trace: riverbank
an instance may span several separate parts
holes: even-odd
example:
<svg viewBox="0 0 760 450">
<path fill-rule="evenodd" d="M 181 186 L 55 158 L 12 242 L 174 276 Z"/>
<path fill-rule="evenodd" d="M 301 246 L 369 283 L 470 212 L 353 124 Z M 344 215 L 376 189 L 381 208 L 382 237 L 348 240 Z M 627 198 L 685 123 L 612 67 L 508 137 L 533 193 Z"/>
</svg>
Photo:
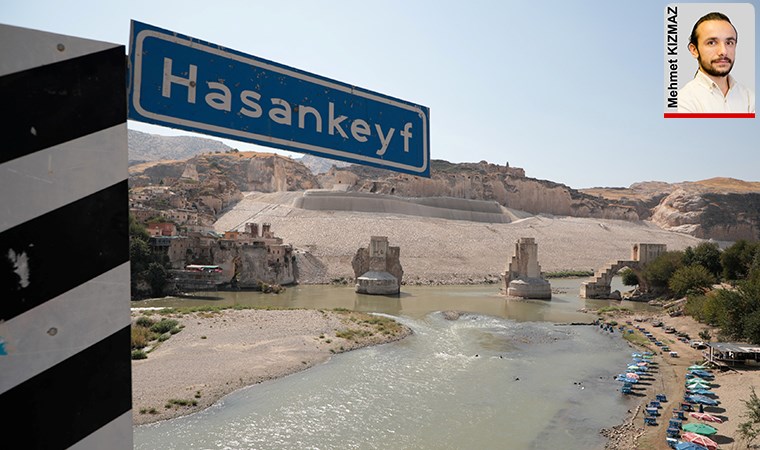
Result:
<svg viewBox="0 0 760 450">
<path fill-rule="evenodd" d="M 717 336 L 717 330 L 702 324 L 687 316 L 671 317 L 664 314 L 654 315 L 631 314 L 618 316 L 617 320 L 631 320 L 634 324 L 642 326 L 659 340 L 669 346 L 671 350 L 678 353 L 678 357 L 671 357 L 668 352 L 663 352 L 656 346 L 650 343 L 633 347 L 655 352 L 654 360 L 657 364 L 657 370 L 644 391 L 639 403 L 624 423 L 602 432 L 609 439 L 605 449 L 614 450 L 645 449 L 650 450 L 667 450 L 666 431 L 673 409 L 679 406 L 685 392 L 685 376 L 690 365 L 702 363 L 704 359 L 702 351 L 693 348 L 684 342 L 678 341 L 675 335 L 666 333 L 663 327 L 656 327 L 652 324 L 661 320 L 665 325 L 689 334 L 692 339 L 698 339 L 699 331 L 708 330 L 712 336 Z M 749 399 L 751 386 L 760 387 L 760 371 L 740 369 L 722 372 L 715 370 L 714 392 L 721 403 L 715 407 L 705 407 L 705 411 L 712 413 L 724 419 L 721 424 L 709 423 L 719 431 L 711 438 L 719 444 L 721 448 L 749 448 L 740 439 L 737 432 L 738 426 L 744 419 L 746 408 L 742 400 Z M 655 398 L 655 394 L 666 394 L 668 402 L 663 405 L 656 426 L 644 426 L 644 405 Z M 687 415 L 688 420 L 684 423 L 699 422 Z"/>
<path fill-rule="evenodd" d="M 170 317 L 178 321 L 183 330 L 163 342 L 150 352 L 147 359 L 132 361 L 133 409 L 133 424 L 139 425 L 186 415 L 207 408 L 224 396 L 241 388 L 301 371 L 326 361 L 334 354 L 367 346 L 386 343 L 402 339 L 412 333 L 410 329 L 392 320 L 367 314 L 346 311 L 229 309 L 210 312 L 172 313 Z M 156 319 L 166 317 L 155 310 L 133 311 L 133 320 L 143 314 Z"/>
</svg>

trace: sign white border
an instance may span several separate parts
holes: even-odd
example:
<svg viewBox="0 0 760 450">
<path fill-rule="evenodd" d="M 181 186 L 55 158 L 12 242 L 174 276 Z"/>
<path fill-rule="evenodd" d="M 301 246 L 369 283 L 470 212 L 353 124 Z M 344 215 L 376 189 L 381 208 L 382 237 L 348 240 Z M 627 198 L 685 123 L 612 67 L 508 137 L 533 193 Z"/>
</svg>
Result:
<svg viewBox="0 0 760 450">
<path fill-rule="evenodd" d="M 230 53 L 218 48 L 212 47 L 199 42 L 161 33 L 154 30 L 142 30 L 135 37 L 134 49 L 133 86 L 132 105 L 140 115 L 158 121 L 257 141 L 269 142 L 280 148 L 292 148 L 296 151 L 316 152 L 351 160 L 363 161 L 381 166 L 392 167 L 416 173 L 423 173 L 427 170 L 429 152 L 428 145 L 428 119 L 421 108 L 347 86 L 311 76 L 307 74 L 270 64 L 235 53 Z M 156 38 L 233 60 L 259 68 L 302 80 L 311 83 L 383 103 L 417 113 L 423 121 L 422 140 L 423 163 L 420 167 L 368 156 L 263 135 L 155 113 L 144 109 L 140 103 L 143 42 L 149 38 Z"/>
</svg>

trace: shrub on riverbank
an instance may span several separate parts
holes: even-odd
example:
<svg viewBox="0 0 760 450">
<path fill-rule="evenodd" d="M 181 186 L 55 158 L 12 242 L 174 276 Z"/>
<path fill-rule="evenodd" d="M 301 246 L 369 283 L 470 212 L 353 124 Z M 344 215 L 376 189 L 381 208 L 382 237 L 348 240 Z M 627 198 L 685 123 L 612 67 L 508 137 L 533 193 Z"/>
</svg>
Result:
<svg viewBox="0 0 760 450">
<path fill-rule="evenodd" d="M 144 349 L 152 345 L 153 346 L 168 339 L 172 335 L 177 333 L 181 330 L 181 326 L 177 320 L 164 318 L 158 321 L 156 321 L 147 316 L 141 316 L 131 325 L 131 339 L 132 359 L 143 359 L 147 358 L 147 353 Z"/>
</svg>

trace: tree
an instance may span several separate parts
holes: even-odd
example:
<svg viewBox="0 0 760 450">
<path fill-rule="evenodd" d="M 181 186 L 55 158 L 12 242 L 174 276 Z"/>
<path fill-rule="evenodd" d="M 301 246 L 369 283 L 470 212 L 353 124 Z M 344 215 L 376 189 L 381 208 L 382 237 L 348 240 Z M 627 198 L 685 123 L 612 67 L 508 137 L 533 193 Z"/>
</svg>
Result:
<svg viewBox="0 0 760 450">
<path fill-rule="evenodd" d="M 163 295 L 169 273 L 163 265 L 156 262 L 151 262 L 146 272 L 146 278 L 151 288 L 151 293 L 153 297 L 159 297 Z"/>
<path fill-rule="evenodd" d="M 663 254 L 647 265 L 643 270 L 642 276 L 648 287 L 655 290 L 666 291 L 668 287 L 668 281 L 674 272 L 683 265 L 683 252 L 671 251 Z"/>
<path fill-rule="evenodd" d="M 729 247 L 725 249 L 721 255 L 721 262 L 723 269 L 723 278 L 727 280 L 738 280 L 746 278 L 749 275 L 750 269 L 753 265 L 756 255 L 760 246 L 759 242 L 750 242 L 743 240 L 739 240 Z"/>
<path fill-rule="evenodd" d="M 737 430 L 740 436 L 747 440 L 748 445 L 754 441 L 760 433 L 760 400 L 756 394 L 754 386 L 750 386 L 750 395 L 748 400 L 742 400 L 746 408 L 746 412 L 741 416 L 749 419 L 745 422 L 740 423 Z"/>
<path fill-rule="evenodd" d="M 717 244 L 708 242 L 704 242 L 694 248 L 688 247 L 685 249 L 683 257 L 683 264 L 687 266 L 695 265 L 699 265 L 703 267 L 714 276 L 717 280 L 722 271 L 721 258 L 721 253 Z"/>
<path fill-rule="evenodd" d="M 138 222 L 132 214 L 129 214 L 129 232 L 130 240 L 135 238 L 140 239 L 147 242 L 149 239 L 149 234 L 146 229 L 142 224 Z"/>
<path fill-rule="evenodd" d="M 743 325 L 745 338 L 752 344 L 760 344 L 760 310 L 755 310 L 744 318 L 744 323 Z"/>
<path fill-rule="evenodd" d="M 629 268 L 627 268 L 619 272 L 621 276 L 623 285 L 628 286 L 634 286 L 639 285 L 639 280 L 638 276 L 634 271 Z"/>
<path fill-rule="evenodd" d="M 702 265 L 692 265 L 679 268 L 673 273 L 668 282 L 668 287 L 676 296 L 681 297 L 691 294 L 697 294 L 702 293 L 709 289 L 716 281 L 715 277 Z"/>
<path fill-rule="evenodd" d="M 698 335 L 704 342 L 708 342 L 710 341 L 712 337 L 711 334 L 708 329 L 703 329 L 705 330 L 700 331 Z"/>
</svg>

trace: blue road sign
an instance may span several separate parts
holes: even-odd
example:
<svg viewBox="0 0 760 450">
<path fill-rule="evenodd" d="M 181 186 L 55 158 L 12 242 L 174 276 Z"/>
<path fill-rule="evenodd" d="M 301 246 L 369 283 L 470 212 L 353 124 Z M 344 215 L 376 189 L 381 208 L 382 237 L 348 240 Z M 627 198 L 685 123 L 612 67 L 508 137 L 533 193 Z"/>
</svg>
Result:
<svg viewBox="0 0 760 450">
<path fill-rule="evenodd" d="M 130 37 L 129 119 L 150 123 L 297 152 L 305 153 L 422 176 L 429 178 L 429 108 L 330 79 L 146 24 L 133 20 Z"/>
</svg>

